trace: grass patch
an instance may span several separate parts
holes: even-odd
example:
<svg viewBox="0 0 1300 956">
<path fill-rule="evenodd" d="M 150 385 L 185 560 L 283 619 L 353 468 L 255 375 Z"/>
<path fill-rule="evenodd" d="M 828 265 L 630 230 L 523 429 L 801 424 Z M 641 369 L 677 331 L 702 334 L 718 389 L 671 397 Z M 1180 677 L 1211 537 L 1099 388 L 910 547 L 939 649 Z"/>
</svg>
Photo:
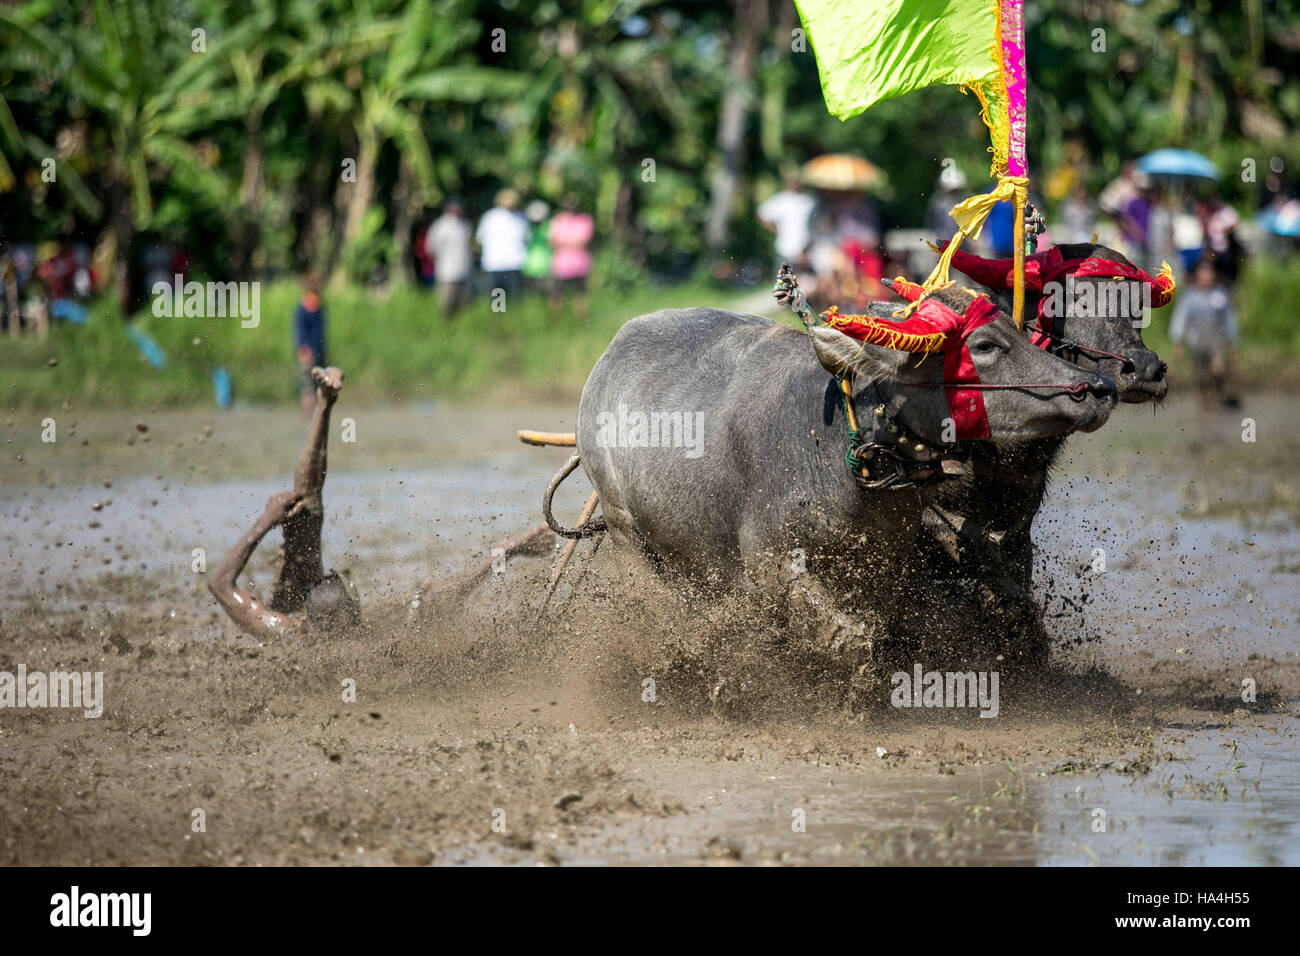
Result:
<svg viewBox="0 0 1300 956">
<path fill-rule="evenodd" d="M 506 313 L 493 312 L 486 296 L 452 320 L 440 314 L 433 294 L 410 286 L 386 294 L 356 286 L 326 291 L 328 358 L 348 371 L 350 397 L 362 402 L 486 396 L 514 400 L 575 397 L 595 361 L 626 320 L 657 308 L 708 305 L 732 308 L 755 291 L 739 292 L 701 280 L 662 289 L 614 281 L 592 293 L 590 316 L 583 319 L 569 307 L 552 314 L 539 294 L 511 303 Z M 127 323 L 113 306 L 102 299 L 91 308 L 87 326 L 56 323 L 45 342 L 31 336 L 5 341 L 0 351 L 0 385 L 9 407 L 46 409 L 91 404 L 101 408 L 210 406 L 213 401 L 212 372 L 221 365 L 231 374 L 236 401 L 260 404 L 292 401 L 297 389 L 290 326 L 300 289 L 296 282 L 287 280 L 262 285 L 259 326 L 245 330 L 237 318 L 158 318 L 145 309 L 132 320 L 158 342 L 168 359 L 166 369 L 148 365 L 126 335 Z M 1300 298 L 1300 258 L 1251 260 L 1235 291 L 1243 339 L 1235 375 L 1242 388 L 1300 387 L 1300 327 L 1291 312 Z M 1143 340 L 1169 362 L 1174 381 L 1190 385 L 1194 373 L 1187 359 L 1175 356 L 1168 335 L 1171 307 L 1156 312 Z"/>
<path fill-rule="evenodd" d="M 354 286 L 328 290 L 323 297 L 327 313 L 327 358 L 347 370 L 350 398 L 361 401 L 417 400 L 422 397 L 471 397 L 480 393 L 502 397 L 569 397 L 577 394 L 598 357 L 625 321 L 658 308 L 709 305 L 734 306 L 740 295 L 703 281 L 663 289 L 647 288 L 593 295 L 587 319 L 566 308 L 550 313 L 544 297 L 536 295 L 511 303 L 507 312 L 494 312 L 485 296 L 451 320 L 440 313 L 433 295 L 417 288 L 404 288 L 385 294 Z M 85 327 L 56 322 L 45 342 L 31 336 L 5 341 L 0 353 L 0 385 L 10 407 L 51 409 L 64 405 L 188 407 L 213 403 L 212 372 L 220 365 L 231 374 L 236 401 L 259 403 L 290 401 L 298 391 L 290 322 L 301 288 L 293 281 L 280 281 L 262 285 L 258 326 L 243 329 L 238 318 L 160 318 L 145 310 L 131 320 L 157 342 L 168 359 L 163 370 L 148 364 L 127 337 L 127 321 L 104 299 L 92 307 Z"/>
</svg>

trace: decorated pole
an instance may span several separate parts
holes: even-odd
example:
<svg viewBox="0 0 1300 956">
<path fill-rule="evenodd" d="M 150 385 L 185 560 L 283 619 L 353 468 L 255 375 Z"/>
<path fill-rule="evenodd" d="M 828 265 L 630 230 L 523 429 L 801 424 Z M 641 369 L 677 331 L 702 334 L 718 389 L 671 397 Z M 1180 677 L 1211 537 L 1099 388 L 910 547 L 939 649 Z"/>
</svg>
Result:
<svg viewBox="0 0 1300 956">
<path fill-rule="evenodd" d="M 1023 0 L 1000 0 L 998 30 L 1002 52 L 1002 72 L 1005 79 L 1008 120 L 1008 147 L 1006 176 L 1028 180 L 1026 141 L 1027 107 L 1027 79 L 1025 63 Z M 1026 250 L 1025 215 L 1027 184 L 1025 191 L 1016 191 L 1014 221 L 1014 250 L 1013 318 L 1018 328 L 1023 328 L 1024 315 L 1025 268 Z"/>
<path fill-rule="evenodd" d="M 991 139 L 991 175 L 997 179 L 993 190 L 958 203 L 950 212 L 958 228 L 922 287 L 928 291 L 948 283 L 950 262 L 964 238 L 978 238 L 990 212 L 1002 200 L 1015 205 L 1014 318 L 1019 326 L 1023 323 L 1025 232 L 1024 216 L 1028 186 L 1025 150 L 1026 94 L 1023 16 L 1023 0 L 932 0 L 795 0 L 817 59 L 824 98 L 831 113 L 844 121 L 861 113 L 877 102 L 932 85 L 956 85 L 977 94 Z"/>
</svg>

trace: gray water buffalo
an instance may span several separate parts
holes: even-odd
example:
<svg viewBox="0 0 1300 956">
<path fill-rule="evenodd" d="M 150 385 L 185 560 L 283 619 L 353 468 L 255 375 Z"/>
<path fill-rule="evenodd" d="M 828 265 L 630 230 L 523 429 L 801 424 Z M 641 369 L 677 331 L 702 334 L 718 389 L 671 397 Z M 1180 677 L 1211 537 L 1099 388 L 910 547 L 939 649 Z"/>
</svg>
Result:
<svg viewBox="0 0 1300 956">
<path fill-rule="evenodd" d="M 1031 526 L 1045 495 L 1051 468 L 1065 442 L 1064 435 L 1025 440 L 997 441 L 973 445 L 969 473 L 939 487 L 924 517 L 927 535 L 923 536 L 920 555 L 925 576 L 931 579 L 974 578 L 986 590 L 990 611 L 1003 627 L 1021 632 L 1027 654 L 1041 659 L 1048 650 L 1039 607 L 1031 596 L 1033 553 Z M 1140 327 L 1146 323 L 1147 307 L 1168 304 L 1173 294 L 1172 277 L 1148 275 L 1115 250 L 1093 244 L 1069 244 L 1032 258 L 1026 297 L 1026 331 L 1037 345 L 1082 367 L 1106 373 L 1118 383 L 1121 403 L 1147 403 L 1162 400 L 1168 390 L 1163 361 L 1143 343 Z M 1009 307 L 1010 261 L 991 261 L 958 253 L 953 265 L 988 286 L 992 294 Z M 882 305 L 884 315 L 898 306 Z"/>
<path fill-rule="evenodd" d="M 617 550 L 646 557 L 658 570 L 710 586 L 781 595 L 780 602 L 814 624 L 832 644 L 865 643 L 888 628 L 885 607 L 916 546 L 924 511 L 947 467 L 943 456 L 954 448 L 954 410 L 943 382 L 952 356 L 924 356 L 863 343 L 829 327 L 815 327 L 809 334 L 754 316 L 703 308 L 659 311 L 627 322 L 595 365 L 581 395 L 576 442 L 583 467 L 599 494 L 606 524 Z M 960 355 L 972 364 L 980 382 L 987 437 L 995 441 L 1047 439 L 1102 426 L 1117 401 L 1116 385 L 1108 376 L 1077 367 L 1033 346 L 1006 315 L 991 309 L 991 321 L 960 334 Z M 845 462 L 849 433 L 838 377 L 851 381 L 851 404 L 865 447 L 906 449 L 914 482 L 879 488 Z M 973 306 L 970 293 L 952 288 L 931 296 L 957 313 Z"/>
</svg>

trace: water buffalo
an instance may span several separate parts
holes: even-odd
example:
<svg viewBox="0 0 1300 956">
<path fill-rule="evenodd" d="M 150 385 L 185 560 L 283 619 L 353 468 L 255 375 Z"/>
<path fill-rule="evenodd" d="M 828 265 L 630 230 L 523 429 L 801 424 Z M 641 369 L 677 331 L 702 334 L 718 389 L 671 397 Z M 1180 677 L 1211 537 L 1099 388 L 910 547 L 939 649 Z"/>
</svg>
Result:
<svg viewBox="0 0 1300 956">
<path fill-rule="evenodd" d="M 862 643 L 887 630 L 886 604 L 921 531 L 922 515 L 934 492 L 939 465 L 915 487 L 878 488 L 846 466 L 848 427 L 837 377 L 851 378 L 851 405 L 866 445 L 905 447 L 910 455 L 939 456 L 952 446 L 955 411 L 943 382 L 957 353 L 971 363 L 983 386 L 1035 386 L 982 391 L 984 437 L 997 441 L 1046 439 L 1102 426 L 1118 398 L 1115 383 L 1103 374 L 1073 365 L 1033 346 L 1005 315 L 991 308 L 986 324 L 960 332 L 957 352 L 932 357 L 866 344 L 825 325 L 805 333 L 766 319 L 713 309 L 663 310 L 626 323 L 594 367 L 581 395 L 576 438 L 581 464 L 597 490 L 611 538 L 619 552 L 644 556 L 659 570 L 718 587 L 781 595 L 787 609 L 801 609 L 831 644 Z M 973 307 L 971 294 L 953 287 L 930 296 L 956 313 Z"/>
<path fill-rule="evenodd" d="M 1028 440 L 983 442 L 973 447 L 968 474 L 939 487 L 923 518 L 928 534 L 923 537 L 920 562 L 928 578 L 975 578 L 987 592 L 989 607 L 1004 618 L 1006 628 L 1022 633 L 1026 654 L 1042 658 L 1048 650 L 1039 610 L 1031 596 L 1032 556 L 1031 526 L 1044 498 L 1051 467 L 1065 442 L 1064 434 Z M 1118 382 L 1120 402 L 1130 403 L 1159 402 L 1167 392 L 1163 361 L 1143 343 L 1140 331 L 1147 305 L 1165 305 L 1172 295 L 1172 278 L 1148 276 L 1114 249 L 1092 244 L 1070 244 L 1031 258 L 1026 299 L 1026 329 L 1035 343 L 1085 368 L 1103 372 Z M 994 296 L 1009 308 L 1010 260 L 984 260 L 958 253 L 953 265 L 989 287 Z M 898 308 L 885 304 L 882 313 Z"/>
</svg>

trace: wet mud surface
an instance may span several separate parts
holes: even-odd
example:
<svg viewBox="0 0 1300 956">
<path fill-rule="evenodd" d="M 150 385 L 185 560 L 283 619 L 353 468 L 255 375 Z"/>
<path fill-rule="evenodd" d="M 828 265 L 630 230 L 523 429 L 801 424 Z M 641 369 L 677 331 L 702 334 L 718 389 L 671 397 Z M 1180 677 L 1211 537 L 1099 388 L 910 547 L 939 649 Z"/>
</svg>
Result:
<svg viewBox="0 0 1300 956">
<path fill-rule="evenodd" d="M 194 549 L 212 568 L 274 492 L 289 487 L 303 425 L 293 412 L 58 414 L 58 441 L 43 444 L 39 420 L 6 420 L 0 482 L 0 671 L 103 671 L 103 716 L 90 720 L 74 709 L 0 709 L 0 863 L 425 864 L 1300 864 L 1300 417 L 1290 395 L 1250 395 L 1239 412 L 1203 417 L 1191 401 L 1118 410 L 1104 430 L 1071 439 L 1035 529 L 1038 585 L 1056 645 L 1049 671 L 1004 675 L 996 719 L 969 709 L 891 708 L 888 687 L 853 707 L 826 674 L 770 652 L 780 637 L 723 608 L 694 609 L 656 581 L 630 579 L 602 548 L 585 577 L 562 585 L 560 607 L 538 613 L 550 566 L 540 559 L 513 561 L 466 602 L 411 597 L 427 575 L 439 581 L 538 520 L 541 489 L 566 454 L 515 444 L 515 427 L 572 428 L 569 406 L 351 408 L 345 395 L 337 408 L 326 488 L 325 565 L 349 574 L 361 593 L 366 623 L 357 633 L 269 643 L 239 634 L 206 592 Z M 248 567 L 258 592 L 269 588 L 276 532 Z M 557 509 L 572 520 L 589 490 L 580 480 L 564 487 Z M 1254 419 L 1256 441 L 1243 443 L 1241 419 Z M 917 662 L 941 670 L 962 668 L 957 659 Z M 357 441 L 339 438 L 350 417 Z"/>
</svg>

